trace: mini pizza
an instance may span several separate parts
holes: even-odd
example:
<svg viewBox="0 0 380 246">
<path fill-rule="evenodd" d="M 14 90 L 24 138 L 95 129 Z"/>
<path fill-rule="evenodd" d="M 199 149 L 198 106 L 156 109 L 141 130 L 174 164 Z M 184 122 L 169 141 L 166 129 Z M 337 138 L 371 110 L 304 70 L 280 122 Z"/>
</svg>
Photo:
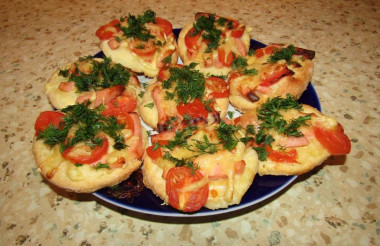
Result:
<svg viewBox="0 0 380 246">
<path fill-rule="evenodd" d="M 241 138 L 245 135 L 242 129 L 233 125 L 227 125 L 224 121 L 208 125 L 202 123 L 195 125 L 187 125 L 170 132 L 166 131 L 152 136 L 152 145 L 146 149 L 143 168 L 143 183 L 167 204 L 183 212 L 194 212 L 204 207 L 211 209 L 225 208 L 234 204 L 239 204 L 242 198 L 253 181 L 258 167 L 258 158 L 256 153 L 253 149 L 238 141 L 234 138 Z"/>
<path fill-rule="evenodd" d="M 235 123 L 241 126 L 245 129 L 250 126 L 251 139 L 247 140 L 247 144 L 251 146 L 257 151 L 259 158 L 259 166 L 258 173 L 261 175 L 296 175 L 305 173 L 311 170 L 320 164 L 332 155 L 344 155 L 349 153 L 351 149 L 351 144 L 341 125 L 334 119 L 324 115 L 319 111 L 311 106 L 298 103 L 295 97 L 288 95 L 286 98 L 276 97 L 267 101 L 258 108 L 247 112 L 240 117 L 235 119 Z"/>
<path fill-rule="evenodd" d="M 189 122 L 204 121 L 210 123 L 218 121 L 226 115 L 228 107 L 228 97 L 229 93 L 227 84 L 224 80 L 217 77 L 211 77 L 207 78 L 192 66 L 172 65 L 161 70 L 156 78 L 151 81 L 147 87 L 139 103 L 138 110 L 144 122 L 151 127 L 161 132 L 171 128 L 185 120 Z"/>
<path fill-rule="evenodd" d="M 66 190 L 81 193 L 89 193 L 105 187 L 115 185 L 128 178 L 130 174 L 141 166 L 143 154 L 147 143 L 147 132 L 141 125 L 140 118 L 129 103 L 129 99 L 125 96 L 116 98 L 106 105 L 93 109 L 89 108 L 89 102 L 82 103 L 69 106 L 59 111 L 45 111 L 40 114 L 35 123 L 36 134 L 33 141 L 33 152 L 37 164 L 42 175 L 49 182 Z"/>
<path fill-rule="evenodd" d="M 173 64 L 177 63 L 178 56 L 176 38 L 172 31 L 172 24 L 167 20 L 163 18 L 157 17 L 153 11 L 148 10 L 142 15 L 137 16 L 131 15 L 118 19 L 116 19 L 105 25 L 100 27 L 95 33 L 100 40 L 100 48 L 106 56 L 137 73 L 143 73 L 148 77 L 152 77 L 156 76 L 159 70 L 168 64 Z"/>
<path fill-rule="evenodd" d="M 203 13 L 197 13 L 195 16 L 194 22 L 187 25 L 180 32 L 178 40 L 178 47 L 179 53 L 185 65 L 189 65 L 193 62 L 199 64 L 195 67 L 204 74 L 210 76 L 210 75 L 219 76 L 227 76 L 231 69 L 234 58 L 239 56 L 246 57 L 250 43 L 250 34 L 251 28 L 246 27 L 245 25 L 237 20 L 221 17 L 213 14 Z"/>
<path fill-rule="evenodd" d="M 45 86 L 45 91 L 53 107 L 57 109 L 62 109 L 68 106 L 88 100 L 91 101 L 93 106 L 96 107 L 103 103 L 108 103 L 104 100 L 110 100 L 122 94 L 125 90 L 133 94 L 139 94 L 141 90 L 137 76 L 128 69 L 117 63 L 112 62 L 109 58 L 94 58 L 89 56 L 80 58 L 75 62 L 68 64 L 65 68 L 57 70 Z"/>
<path fill-rule="evenodd" d="M 230 88 L 230 94 L 229 99 L 232 105 L 241 112 L 256 108 L 261 103 L 265 102 L 268 98 L 272 98 L 278 96 L 284 97 L 288 94 L 294 95 L 298 99 L 306 89 L 311 79 L 313 72 L 313 66 L 314 51 L 294 47 L 293 45 L 285 46 L 287 45 L 273 44 L 255 51 L 255 55 L 246 58 L 240 57 L 236 58 L 233 63 L 235 70 L 229 76 L 228 80 Z"/>
</svg>

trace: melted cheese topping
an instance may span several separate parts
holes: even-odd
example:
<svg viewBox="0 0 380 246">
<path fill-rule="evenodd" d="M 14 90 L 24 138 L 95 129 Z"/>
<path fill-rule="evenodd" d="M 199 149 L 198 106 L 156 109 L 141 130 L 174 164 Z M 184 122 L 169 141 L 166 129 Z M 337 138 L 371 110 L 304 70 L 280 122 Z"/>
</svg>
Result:
<svg viewBox="0 0 380 246">
<path fill-rule="evenodd" d="M 108 40 L 102 40 L 100 43 L 100 47 L 106 56 L 111 58 L 115 62 L 117 62 L 130 69 L 137 73 L 143 73 L 149 77 L 153 77 L 157 75 L 160 69 L 157 65 L 166 57 L 162 57 L 169 51 L 173 51 L 172 56 L 171 63 L 174 64 L 177 62 L 178 56 L 177 50 L 177 46 L 174 35 L 167 37 L 165 36 L 166 39 L 163 46 L 158 46 L 156 51 L 152 57 L 146 57 L 140 56 L 130 50 L 128 40 L 122 40 L 119 47 L 115 49 L 111 49 L 108 44 Z"/>
</svg>

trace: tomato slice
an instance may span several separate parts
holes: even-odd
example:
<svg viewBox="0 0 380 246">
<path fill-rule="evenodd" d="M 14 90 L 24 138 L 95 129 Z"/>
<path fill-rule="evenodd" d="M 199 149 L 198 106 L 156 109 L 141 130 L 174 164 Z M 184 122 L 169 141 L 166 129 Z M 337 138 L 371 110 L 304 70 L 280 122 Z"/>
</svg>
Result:
<svg viewBox="0 0 380 246">
<path fill-rule="evenodd" d="M 206 87 L 212 91 L 212 92 L 210 95 L 215 98 L 224 98 L 229 96 L 228 84 L 222 79 L 218 77 L 210 77 L 206 79 Z"/>
<path fill-rule="evenodd" d="M 350 140 L 346 134 L 345 135 L 344 130 L 340 123 L 334 128 L 332 129 L 327 129 L 321 126 L 315 126 L 313 130 L 315 135 L 317 139 L 322 145 L 325 148 L 333 155 L 344 155 L 349 153 L 351 149 L 351 144 Z"/>
<path fill-rule="evenodd" d="M 191 28 L 188 32 L 185 37 L 185 43 L 188 49 L 192 50 L 196 50 L 199 49 L 200 46 L 201 32 L 194 34 L 194 28 Z"/>
<path fill-rule="evenodd" d="M 134 41 L 136 42 L 131 42 L 130 47 L 131 51 L 140 56 L 151 56 L 155 53 L 156 49 L 156 46 L 150 41 L 146 42 L 138 41 Z"/>
<path fill-rule="evenodd" d="M 279 65 L 273 64 L 275 65 L 270 67 L 265 71 L 263 73 L 263 77 L 261 80 L 260 86 L 262 86 L 267 87 L 272 85 L 279 81 L 281 78 L 289 75 L 293 75 L 294 73 L 292 70 L 288 69 L 286 65 Z"/>
<path fill-rule="evenodd" d="M 157 25 L 158 25 L 162 28 L 163 28 L 165 35 L 168 36 L 172 33 L 173 28 L 171 23 L 167 20 L 163 18 L 157 17 L 155 17 L 155 21 Z"/>
<path fill-rule="evenodd" d="M 64 158 L 69 160 L 74 163 L 83 164 L 90 164 L 95 162 L 101 159 L 103 155 L 105 155 L 108 151 L 109 143 L 107 138 L 103 136 L 103 140 L 102 144 L 92 148 L 89 146 L 84 145 L 79 147 L 77 146 L 70 147 L 65 150 L 62 154 Z M 78 154 L 75 152 L 80 152 L 81 154 Z M 86 152 L 86 154 L 82 154 L 83 152 Z"/>
<path fill-rule="evenodd" d="M 205 107 L 203 103 L 198 99 L 197 98 L 193 100 L 195 101 L 185 104 L 181 102 L 177 107 L 177 111 L 183 116 L 184 115 L 189 115 L 193 118 L 197 118 L 202 117 L 206 120 L 209 112 Z"/>
<path fill-rule="evenodd" d="M 243 25 L 237 28 L 232 30 L 231 33 L 231 37 L 237 38 L 241 38 L 243 35 L 245 30 L 245 26 Z"/>
<path fill-rule="evenodd" d="M 131 95 L 123 95 L 116 98 L 107 104 L 105 109 L 100 113 L 103 115 L 112 116 L 117 117 L 119 114 L 124 113 L 132 112 L 136 109 L 137 103 L 137 99 Z"/>
<path fill-rule="evenodd" d="M 297 161 L 297 151 L 296 149 L 292 149 L 288 151 L 276 151 L 271 148 L 267 145 L 266 144 L 265 148 L 268 153 L 268 158 L 272 160 L 272 161 L 279 162 L 292 163 L 296 163 Z"/>
<path fill-rule="evenodd" d="M 146 151 L 147 155 L 153 160 L 155 160 L 163 156 L 162 153 L 161 148 L 159 147 L 156 149 L 154 149 L 155 146 L 153 145 L 148 147 L 147 146 Z"/>
<path fill-rule="evenodd" d="M 119 32 L 120 30 L 116 25 L 120 23 L 120 21 L 116 19 L 114 19 L 109 23 L 100 27 L 95 33 L 97 37 L 101 40 L 105 40 L 109 39 L 113 37 L 114 33 Z"/>
<path fill-rule="evenodd" d="M 43 113 L 42 111 L 36 120 L 34 127 L 34 128 L 36 132 L 35 134 L 38 135 L 40 131 L 42 131 L 48 127 L 50 125 L 52 125 L 58 128 L 60 127 L 61 122 L 63 122 L 63 120 L 64 114 L 58 111 L 44 111 Z"/>
<path fill-rule="evenodd" d="M 200 181 L 204 177 L 199 170 L 193 172 L 190 168 L 182 166 L 183 167 L 175 167 L 170 169 L 167 174 L 166 179 L 166 191 L 169 197 L 169 204 L 173 207 L 179 210 L 186 212 L 193 212 L 198 210 L 202 208 L 206 203 L 208 198 L 209 188 L 208 183 L 198 188 L 186 191 L 184 191 L 184 188 L 195 183 Z"/>
<path fill-rule="evenodd" d="M 226 56 L 226 52 L 225 49 L 221 48 L 218 48 L 218 56 L 219 60 L 224 66 L 229 67 L 230 67 L 234 59 L 234 56 L 232 52 L 230 51 Z"/>
</svg>

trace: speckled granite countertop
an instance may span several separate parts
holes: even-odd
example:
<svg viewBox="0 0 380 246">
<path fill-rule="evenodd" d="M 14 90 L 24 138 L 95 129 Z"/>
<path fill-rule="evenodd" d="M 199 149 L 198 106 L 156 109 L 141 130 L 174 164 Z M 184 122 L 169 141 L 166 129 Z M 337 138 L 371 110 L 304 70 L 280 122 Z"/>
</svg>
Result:
<svg viewBox="0 0 380 246">
<path fill-rule="evenodd" d="M 329 1 L 325 0 L 305 1 L 226 1 L 215 4 L 205 0 L 182 1 L 78 1 L 39 0 L 35 1 L 1 1 L 0 6 L 1 35 L 0 56 L 0 102 L 1 108 L 0 137 L 0 245 L 262 245 L 380 245 L 380 203 L 379 184 L 380 116 L 378 108 L 380 101 L 380 1 Z M 191 21 L 195 12 L 204 11 L 238 18 L 253 28 L 253 38 L 264 43 L 285 42 L 316 51 L 315 72 L 312 81 L 319 96 L 323 112 L 336 118 L 344 127 L 352 142 L 352 152 L 344 158 L 330 158 L 325 164 L 306 175 L 300 177 L 287 189 L 271 199 L 243 210 L 222 216 L 195 218 L 169 218 L 146 215 L 122 209 L 108 204 L 91 195 L 79 195 L 63 192 L 48 185 L 38 173 L 31 150 L 34 122 L 40 111 L 52 109 L 43 91 L 44 84 L 57 68 L 78 57 L 99 52 L 98 41 L 94 34 L 98 26 L 128 13 L 139 14 L 148 8 L 171 20 L 175 27 L 180 27 Z"/>
</svg>

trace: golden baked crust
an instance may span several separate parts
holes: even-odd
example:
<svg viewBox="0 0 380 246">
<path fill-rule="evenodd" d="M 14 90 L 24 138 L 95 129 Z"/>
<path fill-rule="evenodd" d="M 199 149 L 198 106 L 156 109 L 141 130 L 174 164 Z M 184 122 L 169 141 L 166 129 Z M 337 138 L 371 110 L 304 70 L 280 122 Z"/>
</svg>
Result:
<svg viewBox="0 0 380 246">
<path fill-rule="evenodd" d="M 191 51 L 192 55 L 188 54 L 190 52 L 185 40 L 186 36 L 193 27 L 196 20 L 192 23 L 187 24 L 181 31 L 178 38 L 178 50 L 181 58 L 184 64 L 187 65 L 194 62 L 198 64 L 196 67 L 199 71 L 208 76 L 227 76 L 231 69 L 231 60 L 224 64 L 220 62 L 218 49 L 223 49 L 225 53 L 224 56 L 228 56 L 229 52 L 231 52 L 236 56 L 246 56 L 249 49 L 250 41 L 250 34 L 251 28 L 249 27 L 245 28 L 245 25 L 238 22 L 238 21 L 231 18 L 224 18 L 227 20 L 237 24 L 236 28 L 244 28 L 244 31 L 236 38 L 231 36 L 232 30 L 228 30 L 225 26 L 220 26 L 216 24 L 217 29 L 222 30 L 223 34 L 218 43 L 218 48 L 214 49 L 210 52 L 205 52 L 207 48 L 207 44 L 205 42 L 201 42 L 200 47 Z M 202 15 L 210 15 L 206 13 L 197 13 L 195 20 L 199 14 Z M 216 20 L 223 17 L 215 16 Z"/>
<path fill-rule="evenodd" d="M 231 104 L 238 110 L 242 112 L 256 108 L 259 104 L 263 103 L 269 99 L 277 96 L 284 97 L 288 94 L 295 96 L 298 99 L 306 89 L 312 77 L 314 68 L 312 60 L 300 55 L 294 54 L 289 62 L 283 59 L 271 63 L 267 61 L 271 54 L 265 54 L 258 58 L 254 56 L 248 58 L 246 70 L 257 70 L 256 74 L 245 74 L 240 71 L 235 72 L 231 74 L 229 79 L 230 89 L 230 94 L 229 99 Z M 275 81 L 272 83 L 266 82 L 271 76 Z M 280 73 L 280 77 L 276 78 L 276 73 Z M 280 70 L 287 70 L 282 75 Z M 282 45 L 278 47 L 287 47 Z"/>
<path fill-rule="evenodd" d="M 128 178 L 132 172 L 136 170 L 141 166 L 142 162 L 141 160 L 133 158 L 127 149 L 118 151 L 112 148 L 113 139 L 107 137 L 110 143 L 109 152 L 106 157 L 101 158 L 106 162 L 115 161 L 119 158 L 124 158 L 125 162 L 122 166 L 108 169 L 109 168 L 95 168 L 95 166 L 91 164 L 76 165 L 70 161 L 63 158 L 59 150 L 59 146 L 57 145 L 52 148 L 42 142 L 44 140 L 37 140 L 35 136 L 33 143 L 33 147 L 32 148 L 36 163 L 43 177 L 49 182 L 59 187 L 69 191 L 80 193 L 90 193 L 105 187 L 115 185 Z M 146 146 L 147 142 L 147 133 L 144 128 L 143 133 L 143 145 Z M 130 138 L 126 144 L 130 144 L 137 139 Z M 108 165 L 112 166 L 112 162 Z"/>
<path fill-rule="evenodd" d="M 256 152 L 251 148 L 246 146 L 240 141 L 232 151 L 223 149 L 220 144 L 216 153 L 207 153 L 199 155 L 185 148 L 176 146 L 173 150 L 165 149 L 171 155 L 178 159 L 186 159 L 190 158 L 199 169 L 206 179 L 209 186 L 209 193 L 207 201 L 204 206 L 210 209 L 214 209 L 225 208 L 234 204 L 239 204 L 245 193 L 252 183 L 258 167 L 258 161 Z M 145 151 L 143 169 L 143 183 L 168 205 L 169 198 L 166 189 L 166 173 L 176 165 L 167 159 L 161 157 L 153 160 Z M 221 141 L 216 138 L 216 134 L 215 130 L 218 125 L 218 123 L 199 128 L 191 137 L 187 139 L 187 143 L 193 148 L 193 143 L 203 141 L 205 135 L 212 144 Z M 244 162 L 244 167 L 243 171 L 237 171 L 234 163 Z M 243 134 L 239 131 L 238 135 Z"/>
<path fill-rule="evenodd" d="M 85 98 L 91 101 L 95 101 L 96 99 L 97 92 L 103 91 L 99 93 L 104 93 L 109 89 L 103 88 L 98 86 L 85 91 L 79 92 L 78 88 L 75 85 L 74 81 L 69 80 L 72 73 L 76 73 L 77 68 L 80 72 L 90 74 L 93 69 L 94 63 L 99 64 L 104 62 L 104 59 L 98 58 L 83 57 L 72 63 L 67 64 L 65 67 L 56 71 L 45 85 L 45 93 L 53 107 L 57 109 L 62 109 L 70 105 L 77 103 L 81 98 Z M 137 95 L 141 90 L 137 76 L 133 72 L 123 67 L 121 71 L 125 73 L 124 77 L 129 76 L 129 78 L 126 82 L 126 90 L 130 91 Z M 65 70 L 67 70 L 67 75 L 65 76 L 59 72 Z M 112 68 L 117 64 L 111 61 L 110 62 Z M 99 75 L 96 79 L 102 80 L 103 76 Z"/>
</svg>

